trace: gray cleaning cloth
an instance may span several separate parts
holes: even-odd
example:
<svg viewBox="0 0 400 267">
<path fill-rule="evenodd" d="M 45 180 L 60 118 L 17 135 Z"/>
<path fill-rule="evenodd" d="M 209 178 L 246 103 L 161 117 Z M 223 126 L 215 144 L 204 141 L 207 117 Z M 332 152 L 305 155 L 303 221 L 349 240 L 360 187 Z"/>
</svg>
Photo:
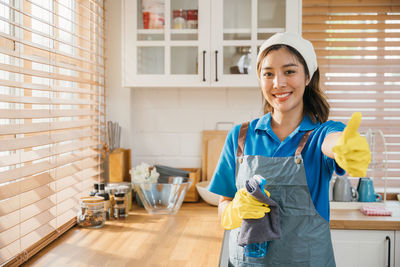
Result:
<svg viewBox="0 0 400 267">
<path fill-rule="evenodd" d="M 281 234 L 280 227 L 279 208 L 278 204 L 262 192 L 259 186 L 259 182 L 253 177 L 246 181 L 246 189 L 253 197 L 259 201 L 269 205 L 270 212 L 265 214 L 265 216 L 259 219 L 244 219 L 242 222 L 238 241 L 238 245 L 243 246 L 253 243 L 260 243 L 265 241 L 269 241 L 279 239 Z"/>
</svg>

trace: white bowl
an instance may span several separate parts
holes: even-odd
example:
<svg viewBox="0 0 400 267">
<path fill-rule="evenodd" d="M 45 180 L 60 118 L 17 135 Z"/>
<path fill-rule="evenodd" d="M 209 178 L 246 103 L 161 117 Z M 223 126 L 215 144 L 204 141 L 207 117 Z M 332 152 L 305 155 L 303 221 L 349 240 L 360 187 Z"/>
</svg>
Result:
<svg viewBox="0 0 400 267">
<path fill-rule="evenodd" d="M 204 181 L 196 184 L 196 187 L 202 199 L 207 203 L 214 206 L 218 206 L 220 196 L 209 191 L 207 189 L 208 186 L 210 181 Z"/>
</svg>

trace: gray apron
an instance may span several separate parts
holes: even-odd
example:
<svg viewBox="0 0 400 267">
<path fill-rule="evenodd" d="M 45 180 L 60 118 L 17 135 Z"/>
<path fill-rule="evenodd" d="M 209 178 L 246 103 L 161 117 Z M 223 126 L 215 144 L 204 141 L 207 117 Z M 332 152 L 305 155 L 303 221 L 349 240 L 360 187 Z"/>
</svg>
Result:
<svg viewBox="0 0 400 267">
<path fill-rule="evenodd" d="M 229 242 L 229 266 L 308 266 L 325 267 L 336 266 L 332 247 L 329 223 L 319 215 L 314 206 L 308 188 L 301 152 L 311 132 L 306 132 L 297 148 L 294 156 L 288 157 L 272 157 L 243 155 L 245 141 L 248 127 L 248 123 L 243 123 L 239 132 L 236 171 L 236 189 L 244 188 L 246 179 L 257 174 L 267 179 L 266 189 L 271 193 L 271 197 L 279 206 L 281 229 L 281 239 L 268 242 L 267 253 L 264 258 L 252 258 L 244 256 L 243 247 L 237 245 L 240 227 L 230 231 Z"/>
</svg>

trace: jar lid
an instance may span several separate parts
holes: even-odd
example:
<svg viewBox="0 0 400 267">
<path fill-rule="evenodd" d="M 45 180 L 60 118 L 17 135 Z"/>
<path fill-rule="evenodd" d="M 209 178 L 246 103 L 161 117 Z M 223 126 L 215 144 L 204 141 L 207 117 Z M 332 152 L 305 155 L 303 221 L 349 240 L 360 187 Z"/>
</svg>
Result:
<svg viewBox="0 0 400 267">
<path fill-rule="evenodd" d="M 124 197 L 125 195 L 125 193 L 123 192 L 117 192 L 119 193 L 115 193 L 115 197 Z"/>
<path fill-rule="evenodd" d="M 81 197 L 80 200 L 81 202 L 86 203 L 100 203 L 104 202 L 104 198 L 103 197 L 93 196 L 88 196 L 84 197 Z"/>
</svg>

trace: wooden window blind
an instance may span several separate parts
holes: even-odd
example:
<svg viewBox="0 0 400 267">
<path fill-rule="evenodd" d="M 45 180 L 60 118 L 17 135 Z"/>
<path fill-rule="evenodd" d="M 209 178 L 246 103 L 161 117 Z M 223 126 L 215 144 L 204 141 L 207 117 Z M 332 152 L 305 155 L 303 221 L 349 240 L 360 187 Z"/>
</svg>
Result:
<svg viewBox="0 0 400 267">
<path fill-rule="evenodd" d="M 310 40 L 315 47 L 321 75 L 321 84 L 327 95 L 331 106 L 330 119 L 338 120 L 346 123 L 353 112 L 360 111 L 363 115 L 360 131 L 365 131 L 369 128 L 374 129 L 379 129 L 383 132 L 387 145 L 387 152 L 384 157 L 387 168 L 386 178 L 388 187 L 400 187 L 400 2 L 396 0 L 303 0 L 303 37 Z M 376 176 L 385 177 L 385 172 L 374 172 Z M 377 186 L 383 186 L 382 179 L 376 179 Z"/>
<path fill-rule="evenodd" d="M 0 265 L 18 265 L 75 224 L 80 196 L 87 195 L 94 182 L 99 180 L 102 172 L 101 148 L 104 141 L 105 126 L 104 57 L 104 0 L 0 0 Z"/>
</svg>

